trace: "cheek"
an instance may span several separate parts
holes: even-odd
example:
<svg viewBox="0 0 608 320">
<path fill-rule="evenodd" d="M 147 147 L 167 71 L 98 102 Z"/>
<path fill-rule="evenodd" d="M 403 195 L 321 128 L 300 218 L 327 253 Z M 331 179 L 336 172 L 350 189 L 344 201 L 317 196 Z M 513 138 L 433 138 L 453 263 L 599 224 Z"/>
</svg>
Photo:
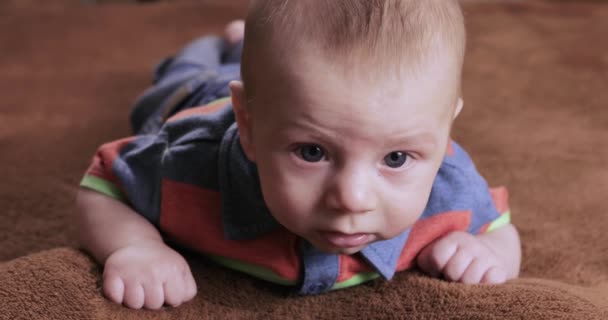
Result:
<svg viewBox="0 0 608 320">
<path fill-rule="evenodd" d="M 420 197 L 414 194 L 410 194 L 409 196 L 402 196 L 395 200 L 390 208 L 386 211 L 390 213 L 386 215 L 385 225 L 386 231 L 385 237 L 390 238 L 396 236 L 415 224 L 425 208 L 426 201 Z"/>
<path fill-rule="evenodd" d="M 435 177 L 433 167 L 431 166 L 425 168 L 420 168 L 419 174 L 414 177 L 410 177 L 408 182 L 392 186 L 385 191 L 385 198 L 384 198 L 386 217 L 385 225 L 391 236 L 395 236 L 413 225 L 420 217 L 426 207 L 432 186 Z"/>
<path fill-rule="evenodd" d="M 290 229 L 304 227 L 310 223 L 314 216 L 318 202 L 320 189 L 318 185 L 314 182 L 314 177 L 300 175 L 279 159 L 261 159 L 258 162 L 258 170 L 260 174 L 260 181 L 265 202 L 272 214 L 281 224 Z"/>
</svg>

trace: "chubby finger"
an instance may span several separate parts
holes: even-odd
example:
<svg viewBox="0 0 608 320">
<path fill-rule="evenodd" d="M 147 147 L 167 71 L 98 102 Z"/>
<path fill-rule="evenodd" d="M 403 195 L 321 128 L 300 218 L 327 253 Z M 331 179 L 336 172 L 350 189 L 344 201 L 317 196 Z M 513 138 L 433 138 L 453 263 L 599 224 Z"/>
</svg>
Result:
<svg viewBox="0 0 608 320">
<path fill-rule="evenodd" d="M 465 271 L 473 261 L 473 256 L 465 250 L 459 249 L 456 252 L 449 260 L 442 271 L 445 278 L 452 281 L 459 281 L 462 277 Z"/>
<path fill-rule="evenodd" d="M 488 269 L 483 276 L 481 280 L 481 283 L 488 284 L 501 284 L 505 282 L 507 277 L 506 275 L 506 271 L 502 268 L 494 266 Z"/>
<path fill-rule="evenodd" d="M 188 271 L 184 278 L 185 282 L 186 294 L 184 301 L 188 301 L 195 297 L 197 293 L 197 287 L 196 282 L 191 272 Z"/>
<path fill-rule="evenodd" d="M 109 276 L 104 273 L 103 280 L 103 287 L 102 289 L 105 296 L 110 300 L 115 303 L 122 304 L 124 299 L 124 290 L 125 288 L 123 280 L 119 276 L 110 274 Z"/>
<path fill-rule="evenodd" d="M 183 281 L 170 280 L 164 283 L 163 282 L 165 304 L 174 307 L 178 306 L 185 300 L 182 298 L 184 294 L 184 290 L 185 290 Z"/>
<path fill-rule="evenodd" d="M 145 299 L 143 286 L 139 282 L 135 281 L 125 281 L 125 292 L 123 304 L 130 308 L 135 309 L 141 309 L 144 305 L 144 301 Z"/>
<path fill-rule="evenodd" d="M 472 261 L 464 272 L 462 276 L 459 281 L 466 284 L 477 284 L 481 283 L 482 279 L 489 267 L 487 262 L 482 259 L 477 258 Z"/>
<path fill-rule="evenodd" d="M 456 252 L 457 248 L 456 244 L 441 239 L 426 246 L 419 254 L 416 261 L 418 266 L 421 270 L 434 277 L 438 277 L 447 264 L 450 259 Z"/>
<path fill-rule="evenodd" d="M 164 296 L 163 285 L 160 283 L 146 283 L 142 285 L 144 292 L 144 308 L 154 310 L 159 309 L 163 306 L 164 300 Z"/>
</svg>

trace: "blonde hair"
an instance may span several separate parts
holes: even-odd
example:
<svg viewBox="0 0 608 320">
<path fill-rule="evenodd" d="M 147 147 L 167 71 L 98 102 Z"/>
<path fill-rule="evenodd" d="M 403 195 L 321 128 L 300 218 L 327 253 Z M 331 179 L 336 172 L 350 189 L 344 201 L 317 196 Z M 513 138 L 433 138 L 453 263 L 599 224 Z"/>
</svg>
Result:
<svg viewBox="0 0 608 320">
<path fill-rule="evenodd" d="M 441 55 L 449 54 L 458 65 L 459 77 L 465 50 L 465 38 L 464 19 L 457 0 L 252 0 L 246 22 L 245 41 L 241 73 L 248 97 L 254 92 L 254 69 L 263 61 L 277 61 L 293 55 L 294 50 L 317 50 L 325 58 L 343 65 L 363 65 L 380 73 L 403 66 L 416 67 Z"/>
</svg>

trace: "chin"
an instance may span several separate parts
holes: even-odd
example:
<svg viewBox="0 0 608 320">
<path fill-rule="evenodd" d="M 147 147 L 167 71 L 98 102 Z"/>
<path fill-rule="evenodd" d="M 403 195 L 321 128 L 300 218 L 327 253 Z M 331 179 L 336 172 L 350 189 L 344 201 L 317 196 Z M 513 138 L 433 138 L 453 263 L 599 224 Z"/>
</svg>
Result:
<svg viewBox="0 0 608 320">
<path fill-rule="evenodd" d="M 329 247 L 325 245 L 320 245 L 313 243 L 314 246 L 319 250 L 325 253 L 332 254 L 336 254 L 351 255 L 356 253 L 360 251 L 366 247 L 368 245 L 358 247 L 348 248 Z"/>
<path fill-rule="evenodd" d="M 362 250 L 362 249 L 366 247 L 365 246 L 354 248 L 344 248 L 339 250 L 338 254 L 351 255 L 357 253 Z"/>
</svg>

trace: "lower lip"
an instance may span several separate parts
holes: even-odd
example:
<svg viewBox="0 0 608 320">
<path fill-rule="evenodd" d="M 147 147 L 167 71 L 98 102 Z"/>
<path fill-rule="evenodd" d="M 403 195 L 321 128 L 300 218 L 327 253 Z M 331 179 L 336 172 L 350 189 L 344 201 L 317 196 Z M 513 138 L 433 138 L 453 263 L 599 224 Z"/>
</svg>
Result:
<svg viewBox="0 0 608 320">
<path fill-rule="evenodd" d="M 357 247 L 366 244 L 370 238 L 370 234 L 364 233 L 351 234 L 347 234 L 336 232 L 323 232 L 322 235 L 329 243 L 336 247 L 343 248 L 348 248 Z"/>
</svg>

